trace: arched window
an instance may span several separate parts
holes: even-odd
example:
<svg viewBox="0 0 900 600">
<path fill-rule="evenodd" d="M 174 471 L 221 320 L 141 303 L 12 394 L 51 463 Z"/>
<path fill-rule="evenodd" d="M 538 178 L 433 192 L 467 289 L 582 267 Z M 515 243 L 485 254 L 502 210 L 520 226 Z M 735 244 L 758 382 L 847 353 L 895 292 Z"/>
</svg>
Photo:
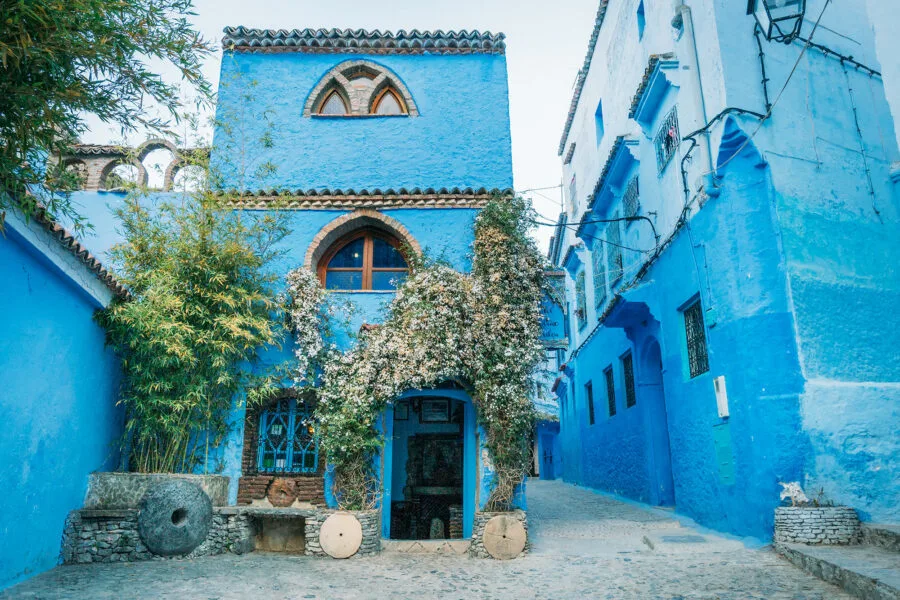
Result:
<svg viewBox="0 0 900 600">
<path fill-rule="evenodd" d="M 388 87 L 381 91 L 373 103 L 372 114 L 383 115 L 401 115 L 407 112 L 403 105 L 402 101 L 393 89 Z"/>
<path fill-rule="evenodd" d="M 278 401 L 259 414 L 259 437 L 257 449 L 257 470 L 261 473 L 316 473 L 319 465 L 318 442 L 315 431 L 312 407 L 304 399 L 286 398 Z"/>
<path fill-rule="evenodd" d="M 339 290 L 392 290 L 405 278 L 408 272 L 407 262 L 399 248 L 399 240 L 380 231 L 366 229 L 354 232 L 335 243 L 324 256 L 319 266 L 319 278 L 326 289 Z"/>
<path fill-rule="evenodd" d="M 336 90 L 329 93 L 324 99 L 319 107 L 318 114 L 325 115 L 345 115 L 349 113 L 346 102 Z"/>
</svg>

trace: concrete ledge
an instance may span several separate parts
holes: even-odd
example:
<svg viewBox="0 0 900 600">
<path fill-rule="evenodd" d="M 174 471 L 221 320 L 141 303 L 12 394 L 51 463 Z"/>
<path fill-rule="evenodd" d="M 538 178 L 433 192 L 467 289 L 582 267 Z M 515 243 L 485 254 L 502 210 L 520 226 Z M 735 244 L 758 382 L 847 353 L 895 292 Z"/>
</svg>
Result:
<svg viewBox="0 0 900 600">
<path fill-rule="evenodd" d="M 881 548 L 869 546 L 808 546 L 803 544 L 775 543 L 776 551 L 796 566 L 825 581 L 839 586 L 849 593 L 864 600 L 900 600 L 900 555 Z"/>
<path fill-rule="evenodd" d="M 468 553 L 472 543 L 472 540 L 460 539 L 428 540 L 393 540 L 383 539 L 381 543 L 383 552 L 392 552 L 410 554 L 437 554 L 464 555 Z"/>
<path fill-rule="evenodd" d="M 866 523 L 861 526 L 863 543 L 872 546 L 880 547 L 890 551 L 900 553 L 900 525 Z"/>
</svg>

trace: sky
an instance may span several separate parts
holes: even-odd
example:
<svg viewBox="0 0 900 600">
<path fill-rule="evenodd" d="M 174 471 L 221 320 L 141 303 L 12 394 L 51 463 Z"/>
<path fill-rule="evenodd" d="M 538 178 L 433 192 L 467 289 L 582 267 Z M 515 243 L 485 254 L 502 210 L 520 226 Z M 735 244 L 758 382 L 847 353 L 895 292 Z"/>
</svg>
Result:
<svg viewBox="0 0 900 600">
<path fill-rule="evenodd" d="M 561 168 L 557 148 L 572 95 L 574 81 L 584 59 L 595 16 L 598 0 L 427 0 L 421 2 L 356 0 L 325 2 L 321 0 L 195 0 L 196 24 L 206 39 L 220 41 L 224 27 L 241 25 L 258 28 L 284 29 L 303 28 L 360 28 L 396 31 L 400 29 L 443 30 L 475 29 L 506 33 L 514 182 L 517 191 L 539 188 L 548 188 L 522 194 L 532 198 L 536 210 L 549 221 L 555 221 L 560 211 L 561 193 Z M 118 128 L 91 121 L 91 131 L 81 138 L 88 143 L 121 142 L 122 136 Z M 222 49 L 205 66 L 206 76 L 217 85 Z M 541 227 L 534 233 L 542 248 L 546 248 L 552 231 L 550 227 Z M 144 141 L 138 136 L 127 140 L 132 145 Z"/>
</svg>

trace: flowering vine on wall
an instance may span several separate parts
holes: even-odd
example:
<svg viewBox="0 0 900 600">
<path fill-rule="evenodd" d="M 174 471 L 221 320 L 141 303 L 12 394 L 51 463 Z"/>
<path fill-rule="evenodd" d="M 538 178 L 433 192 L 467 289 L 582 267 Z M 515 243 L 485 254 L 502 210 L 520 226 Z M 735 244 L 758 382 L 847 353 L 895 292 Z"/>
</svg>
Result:
<svg viewBox="0 0 900 600">
<path fill-rule="evenodd" d="M 304 267 L 289 273 L 290 316 L 297 346 L 298 385 L 316 385 L 320 443 L 334 472 L 335 495 L 342 509 L 372 508 L 381 492 L 374 461 L 384 441 L 375 421 L 390 402 L 409 389 L 426 389 L 448 381 L 457 381 L 470 392 L 496 474 L 485 510 L 510 510 L 515 488 L 522 480 L 530 461 L 529 439 L 535 418 L 531 398 L 535 388 L 533 375 L 543 356 L 540 319 L 544 260 L 528 233 L 532 210 L 528 202 L 520 198 L 495 197 L 476 217 L 473 267 L 471 274 L 460 273 L 443 264 L 412 256 L 408 279 L 399 286 L 384 324 L 361 333 L 358 343 L 345 353 L 326 343 L 329 319 L 334 315 L 316 275 Z"/>
</svg>

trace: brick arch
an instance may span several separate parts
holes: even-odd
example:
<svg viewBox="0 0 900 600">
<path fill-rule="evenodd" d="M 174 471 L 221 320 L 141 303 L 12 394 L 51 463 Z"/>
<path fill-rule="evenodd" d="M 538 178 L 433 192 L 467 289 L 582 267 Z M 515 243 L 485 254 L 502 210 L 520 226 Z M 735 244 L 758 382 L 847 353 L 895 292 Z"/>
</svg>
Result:
<svg viewBox="0 0 900 600">
<path fill-rule="evenodd" d="M 322 228 L 309 245 L 304 261 L 304 266 L 312 270 L 316 269 L 319 261 L 325 253 L 338 239 L 355 230 L 366 227 L 370 227 L 386 232 L 399 239 L 401 243 L 408 245 L 417 254 L 422 254 L 421 246 L 402 223 L 374 209 L 359 209 L 335 219 Z"/>
<path fill-rule="evenodd" d="M 304 106 L 303 115 L 307 117 L 313 115 L 316 109 L 327 94 L 336 89 L 348 103 L 350 115 L 357 116 L 369 115 L 373 97 L 385 87 L 390 87 L 399 95 L 406 107 L 408 116 L 419 116 L 419 110 L 408 89 L 399 77 L 389 69 L 372 61 L 364 60 L 349 60 L 336 65 L 324 75 L 310 93 Z M 355 73 L 366 73 L 373 77 L 373 87 L 369 90 L 356 90 L 349 84 L 349 80 Z"/>
</svg>

